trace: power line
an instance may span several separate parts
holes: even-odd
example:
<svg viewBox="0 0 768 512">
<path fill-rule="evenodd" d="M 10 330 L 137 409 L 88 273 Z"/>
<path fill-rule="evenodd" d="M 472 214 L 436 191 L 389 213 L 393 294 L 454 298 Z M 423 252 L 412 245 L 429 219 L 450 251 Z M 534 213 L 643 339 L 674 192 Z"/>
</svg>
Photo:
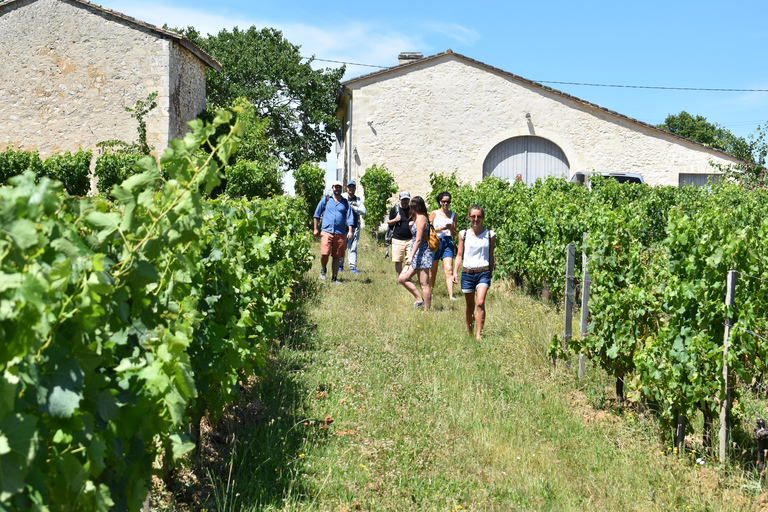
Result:
<svg viewBox="0 0 768 512">
<path fill-rule="evenodd" d="M 340 64 L 360 66 L 371 67 L 375 68 L 384 69 L 388 68 L 388 66 L 382 66 L 356 63 L 343 61 L 331 60 L 326 59 L 314 58 L 313 61 L 325 62 L 336 63 Z M 306 57 L 302 57 L 305 59 L 310 59 Z"/>
<path fill-rule="evenodd" d="M 708 88 L 686 87 L 652 86 L 630 85 L 606 84 L 555 81 L 539 80 L 531 80 L 538 83 L 547 84 L 570 85 L 596 87 L 621 88 L 644 89 L 667 90 L 694 91 L 725 92 L 768 92 L 768 89 L 750 89 L 728 88 Z M 383 66 L 342 61 L 316 58 L 315 57 L 314 61 L 369 67 L 381 69 L 386 69 L 393 66 Z M 302 58 L 308 59 L 306 56 Z"/>
<path fill-rule="evenodd" d="M 646 89 L 669 90 L 700 91 L 731 92 L 768 92 L 768 89 L 748 89 L 726 88 L 705 88 L 683 87 L 651 86 L 628 85 L 608 84 L 583 83 L 571 82 L 534 80 L 539 83 L 545 83 L 565 85 L 574 85 L 581 86 L 602 87 L 623 88 Z"/>
</svg>

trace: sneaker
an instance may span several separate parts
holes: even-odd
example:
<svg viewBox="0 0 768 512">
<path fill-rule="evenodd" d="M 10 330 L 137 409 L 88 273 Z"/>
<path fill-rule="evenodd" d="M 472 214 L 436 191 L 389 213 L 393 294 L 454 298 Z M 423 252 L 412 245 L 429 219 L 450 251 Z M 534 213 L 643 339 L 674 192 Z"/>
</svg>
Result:
<svg viewBox="0 0 768 512">
<path fill-rule="evenodd" d="M 450 297 L 450 301 L 454 301 L 459 300 L 455 297 Z"/>
<path fill-rule="evenodd" d="M 332 278 L 332 283 L 334 283 L 339 284 L 343 282 L 341 279 L 337 278 Z"/>
<path fill-rule="evenodd" d="M 326 269 L 321 269 L 319 277 L 320 280 L 326 280 L 327 274 L 327 273 Z"/>
<path fill-rule="evenodd" d="M 422 307 L 424 305 L 424 301 L 423 300 L 421 301 L 415 301 L 413 305 L 414 310 L 415 309 L 418 309 Z"/>
<path fill-rule="evenodd" d="M 352 267 L 350 270 L 351 273 L 354 274 L 360 274 L 360 270 L 359 272 L 356 268 Z"/>
<path fill-rule="evenodd" d="M 344 270 L 343 265 L 340 265 L 338 271 L 341 272 Z"/>
</svg>

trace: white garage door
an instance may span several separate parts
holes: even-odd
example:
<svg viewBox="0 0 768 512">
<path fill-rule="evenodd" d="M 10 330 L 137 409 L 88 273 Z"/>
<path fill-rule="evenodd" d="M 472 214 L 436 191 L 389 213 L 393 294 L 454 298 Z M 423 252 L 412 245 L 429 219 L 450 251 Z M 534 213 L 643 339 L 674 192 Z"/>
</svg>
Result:
<svg viewBox="0 0 768 512">
<path fill-rule="evenodd" d="M 541 137 L 531 136 L 520 136 L 503 141 L 493 148 L 486 158 L 483 167 L 483 177 L 492 176 L 508 180 L 520 179 L 528 185 L 533 184 L 537 178 L 544 179 L 548 176 L 568 177 L 569 173 L 569 164 L 564 152 L 555 144 L 548 140 Z"/>
</svg>

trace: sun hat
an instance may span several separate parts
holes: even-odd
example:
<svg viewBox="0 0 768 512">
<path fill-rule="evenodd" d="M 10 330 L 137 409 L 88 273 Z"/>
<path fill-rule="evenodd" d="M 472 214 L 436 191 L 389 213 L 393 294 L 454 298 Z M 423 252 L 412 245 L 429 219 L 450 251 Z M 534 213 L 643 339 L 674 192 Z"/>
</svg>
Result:
<svg viewBox="0 0 768 512">
<path fill-rule="evenodd" d="M 409 192 L 405 191 L 402 191 L 399 196 L 399 197 L 401 200 L 406 198 L 410 199 L 411 196 L 410 196 Z"/>
<path fill-rule="evenodd" d="M 343 186 L 341 182 L 337 180 L 333 182 L 332 187 L 341 186 Z"/>
</svg>

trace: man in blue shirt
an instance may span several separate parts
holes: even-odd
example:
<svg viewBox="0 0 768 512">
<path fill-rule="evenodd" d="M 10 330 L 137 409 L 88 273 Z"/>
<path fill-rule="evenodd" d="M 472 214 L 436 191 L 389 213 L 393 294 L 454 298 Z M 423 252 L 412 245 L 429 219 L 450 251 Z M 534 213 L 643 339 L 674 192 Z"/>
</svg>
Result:
<svg viewBox="0 0 768 512">
<path fill-rule="evenodd" d="M 333 194 L 328 197 L 321 199 L 315 211 L 313 218 L 315 237 L 321 236 L 321 267 L 320 279 L 325 281 L 327 273 L 327 263 L 330 255 L 332 258 L 332 282 L 339 282 L 337 278 L 340 260 L 344 255 L 347 240 L 351 240 L 353 236 L 354 216 L 348 200 L 342 196 L 342 185 L 341 181 L 335 181 L 332 186 Z M 322 218 L 321 232 L 318 228 L 318 220 Z"/>
</svg>

